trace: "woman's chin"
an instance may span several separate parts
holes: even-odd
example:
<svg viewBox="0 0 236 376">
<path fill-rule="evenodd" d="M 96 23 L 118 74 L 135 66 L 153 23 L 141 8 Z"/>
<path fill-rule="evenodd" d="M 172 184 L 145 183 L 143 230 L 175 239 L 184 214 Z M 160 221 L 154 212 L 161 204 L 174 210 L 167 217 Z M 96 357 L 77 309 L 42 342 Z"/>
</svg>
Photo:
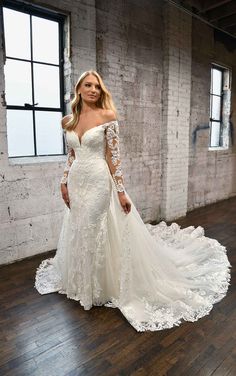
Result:
<svg viewBox="0 0 236 376">
<path fill-rule="evenodd" d="M 96 103 L 98 100 L 98 98 L 93 98 L 89 97 L 85 99 L 86 102 L 91 103 Z"/>
</svg>

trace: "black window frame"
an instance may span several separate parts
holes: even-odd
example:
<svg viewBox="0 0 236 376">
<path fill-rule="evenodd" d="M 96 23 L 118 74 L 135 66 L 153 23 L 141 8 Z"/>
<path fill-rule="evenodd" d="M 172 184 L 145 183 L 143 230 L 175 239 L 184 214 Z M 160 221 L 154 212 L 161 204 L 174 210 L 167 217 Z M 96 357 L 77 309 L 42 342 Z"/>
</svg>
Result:
<svg viewBox="0 0 236 376">
<path fill-rule="evenodd" d="M 223 127 L 223 118 L 222 114 L 223 108 L 223 98 L 224 92 L 223 94 L 224 76 L 224 68 L 214 64 L 212 64 L 211 67 L 211 81 L 210 98 L 210 119 L 209 117 L 210 125 L 210 132 L 209 147 L 212 148 L 219 148 L 223 147 L 222 129 Z M 221 86 L 221 93 L 220 95 L 214 94 L 212 93 L 213 75 L 212 73 L 213 69 L 218 70 L 220 71 L 222 75 Z M 213 146 L 212 147 L 211 142 L 212 122 L 216 122 L 220 123 L 220 124 L 219 145 L 217 146 Z M 220 97 L 220 119 L 214 119 L 211 117 L 212 115 L 212 105 L 213 101 L 212 98 L 215 97 Z"/>
<path fill-rule="evenodd" d="M 2 26 L 3 44 L 4 66 L 7 59 L 29 62 L 31 63 L 31 77 L 32 99 L 32 104 L 25 103 L 25 106 L 13 105 L 9 105 L 4 101 L 6 104 L 6 110 L 27 110 L 32 111 L 33 119 L 34 152 L 34 155 L 7 156 L 8 158 L 39 157 L 56 156 L 65 154 L 65 142 L 64 137 L 62 137 L 63 143 L 63 154 L 42 154 L 44 155 L 37 154 L 36 134 L 35 113 L 37 111 L 44 111 L 59 112 L 64 115 L 65 111 L 64 94 L 64 24 L 66 16 L 62 14 L 40 6 L 27 4 L 23 2 L 14 0 L 2 0 L 0 10 L 1 12 Z M 7 8 L 24 13 L 29 14 L 30 18 L 30 40 L 31 58 L 27 59 L 17 58 L 6 55 L 4 25 L 3 8 Z M 35 16 L 58 22 L 59 26 L 59 64 L 48 63 L 35 60 L 32 60 L 32 16 Z M 60 102 L 60 107 L 56 108 L 50 107 L 36 107 L 34 91 L 34 87 L 33 64 L 35 63 L 51 66 L 55 66 L 59 67 Z"/>
</svg>

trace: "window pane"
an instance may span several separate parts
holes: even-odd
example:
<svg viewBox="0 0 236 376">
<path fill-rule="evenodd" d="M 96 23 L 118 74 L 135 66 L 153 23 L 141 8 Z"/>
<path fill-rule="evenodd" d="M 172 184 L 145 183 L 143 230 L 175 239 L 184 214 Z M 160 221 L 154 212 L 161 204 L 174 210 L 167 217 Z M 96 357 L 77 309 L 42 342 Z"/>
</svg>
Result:
<svg viewBox="0 0 236 376">
<path fill-rule="evenodd" d="M 33 49 L 33 60 L 50 63 L 59 64 L 59 37 L 58 22 L 53 21 L 33 16 L 32 19 L 32 27 Z"/>
<path fill-rule="evenodd" d="M 37 155 L 63 154 L 63 133 L 62 129 L 61 124 L 62 113 L 56 112 L 47 112 L 39 111 L 35 113 L 36 128 L 37 150 Z"/>
<path fill-rule="evenodd" d="M 212 94 L 221 95 L 222 85 L 222 72 L 216 69 L 212 69 Z"/>
<path fill-rule="evenodd" d="M 59 68 L 51 66 L 39 64 L 34 64 L 34 73 L 35 95 L 35 103 L 38 103 L 38 106 L 60 108 L 60 97 L 59 74 Z"/>
<path fill-rule="evenodd" d="M 28 103 L 32 104 L 32 99 L 31 76 L 31 68 L 30 63 L 19 61 L 6 59 L 6 64 L 4 68 L 5 76 L 5 83 L 6 99 L 7 105 L 24 105 L 24 103 Z"/>
<path fill-rule="evenodd" d="M 32 111 L 16 110 L 7 110 L 7 126 L 8 148 L 8 153 L 10 157 L 17 156 L 30 156 L 34 155 L 33 125 Z"/>
<path fill-rule="evenodd" d="M 212 102 L 212 111 L 211 115 L 212 119 L 216 120 L 220 120 L 221 110 L 221 97 L 211 96 Z"/>
<path fill-rule="evenodd" d="M 219 146 L 220 134 L 220 123 L 218 122 L 212 122 L 211 125 L 211 145 L 209 146 Z"/>
<path fill-rule="evenodd" d="M 6 49 L 6 55 L 12 57 L 22 58 L 26 59 L 30 59 L 30 15 L 6 8 L 3 8 L 4 25 L 4 29 Z"/>
</svg>

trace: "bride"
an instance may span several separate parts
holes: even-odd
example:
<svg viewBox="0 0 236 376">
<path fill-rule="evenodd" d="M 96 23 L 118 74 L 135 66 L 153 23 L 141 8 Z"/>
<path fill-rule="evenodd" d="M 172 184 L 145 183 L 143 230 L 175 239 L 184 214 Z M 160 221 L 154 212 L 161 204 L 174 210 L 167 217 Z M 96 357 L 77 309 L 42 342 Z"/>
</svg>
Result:
<svg viewBox="0 0 236 376">
<path fill-rule="evenodd" d="M 119 125 L 114 104 L 111 96 L 100 76 L 96 71 L 86 71 L 80 77 L 75 87 L 74 98 L 71 103 L 72 113 L 61 120 L 66 141 L 68 154 L 63 176 L 61 180 L 61 193 L 65 204 L 63 221 L 55 256 L 42 261 L 36 272 L 35 287 L 41 295 L 54 292 L 66 294 L 67 298 L 77 300 L 87 311 L 93 306 L 103 305 L 107 307 L 119 308 L 130 324 L 138 331 L 155 331 L 177 326 L 184 321 L 195 321 L 210 313 L 214 303 L 218 302 L 226 295 L 230 279 L 230 267 L 225 248 L 217 240 L 205 237 L 203 228 L 190 226 L 183 229 L 175 222 L 169 226 L 163 221 L 156 225 L 144 224 L 125 188 L 119 149 Z"/>
</svg>

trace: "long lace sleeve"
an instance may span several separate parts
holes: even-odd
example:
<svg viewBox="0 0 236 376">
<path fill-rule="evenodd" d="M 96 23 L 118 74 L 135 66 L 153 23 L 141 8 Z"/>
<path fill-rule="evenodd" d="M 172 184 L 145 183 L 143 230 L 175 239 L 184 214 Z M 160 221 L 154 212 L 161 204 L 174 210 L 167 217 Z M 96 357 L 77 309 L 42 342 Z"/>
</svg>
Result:
<svg viewBox="0 0 236 376">
<path fill-rule="evenodd" d="M 117 121 L 116 120 L 108 123 L 108 125 L 106 128 L 106 158 L 111 174 L 112 177 L 116 187 L 117 192 L 123 192 L 125 191 L 124 184 L 124 180 L 121 165 L 119 145 L 119 125 Z"/>
<path fill-rule="evenodd" d="M 68 145 L 67 141 L 66 141 L 67 151 L 67 158 L 66 163 L 64 168 L 63 177 L 61 179 L 61 184 L 67 184 L 67 179 L 70 168 L 75 158 L 75 156 L 73 148 Z M 65 140 L 66 140 L 66 136 L 65 135 Z"/>
</svg>

